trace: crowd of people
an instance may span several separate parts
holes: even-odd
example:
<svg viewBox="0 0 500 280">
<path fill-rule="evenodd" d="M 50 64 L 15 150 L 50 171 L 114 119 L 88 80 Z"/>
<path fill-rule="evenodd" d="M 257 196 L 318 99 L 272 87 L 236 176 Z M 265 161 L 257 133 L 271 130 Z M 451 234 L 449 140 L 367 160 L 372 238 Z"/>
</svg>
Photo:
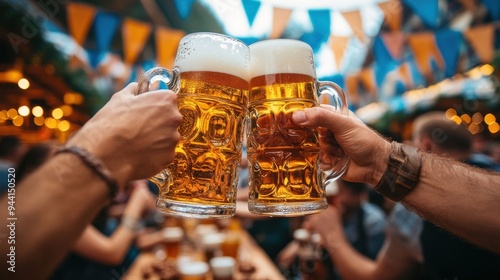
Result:
<svg viewBox="0 0 500 280">
<path fill-rule="evenodd" d="M 328 196 L 329 208 L 318 214 L 297 218 L 262 218 L 244 211 L 246 181 L 241 171 L 237 216 L 289 279 L 307 279 L 300 267 L 300 255 L 293 231 L 304 229 L 319 236 L 320 249 L 316 259 L 323 279 L 491 279 L 500 275 L 500 222 L 499 216 L 500 185 L 498 144 L 492 142 L 490 155 L 474 150 L 474 137 L 464 128 L 445 118 L 444 112 L 432 112 L 416 118 L 413 123 L 413 136 L 404 145 L 392 143 L 365 125 L 353 115 L 345 116 L 336 113 L 328 105 L 294 112 L 294 121 L 300 125 L 319 128 L 323 153 L 332 153 L 340 147 L 352 158 L 348 170 Z M 16 254 L 17 273 L 13 276 L 19 279 L 88 279 L 111 278 L 102 270 L 123 272 L 137 253 L 134 241 L 143 228 L 145 219 L 154 211 L 154 194 L 143 179 L 155 174 L 167 163 L 173 160 L 175 145 L 180 137 L 177 128 L 181 120 L 174 92 L 165 89 L 134 97 L 137 85 L 133 83 L 114 96 L 64 147 L 78 146 L 88 153 L 60 152 L 60 143 L 49 142 L 27 148 L 17 138 L 3 137 L 0 142 L 1 190 L 0 209 L 7 209 L 7 187 L 5 179 L 9 168 L 16 167 L 16 213 L 17 217 Z M 393 158 L 402 153 L 406 156 L 404 164 L 396 167 L 396 180 L 384 182 Z M 408 191 L 395 197 L 390 188 L 410 187 Z M 6 253 L 9 247 L 2 236 L 1 251 Z M 7 212 L 1 210 L 0 219 L 6 220 Z M 408 147 L 418 148 L 418 153 L 412 154 Z M 0 275 L 10 277 L 7 270 L 1 270 Z M 6 263 L 6 255 L 2 253 L 0 261 Z M 414 163 L 418 169 L 412 169 L 409 162 Z M 389 184 L 389 189 L 382 188 L 384 183 Z"/>
</svg>

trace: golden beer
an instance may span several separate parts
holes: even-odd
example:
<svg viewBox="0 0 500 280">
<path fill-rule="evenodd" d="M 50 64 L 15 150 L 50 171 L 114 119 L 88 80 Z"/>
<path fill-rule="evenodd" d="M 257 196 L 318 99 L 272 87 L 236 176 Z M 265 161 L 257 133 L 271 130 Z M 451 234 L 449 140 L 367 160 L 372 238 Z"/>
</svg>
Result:
<svg viewBox="0 0 500 280">
<path fill-rule="evenodd" d="M 160 192 L 160 196 L 186 204 L 199 203 L 221 207 L 227 206 L 231 207 L 235 199 L 239 163 L 241 159 L 241 152 L 243 137 L 243 125 L 246 114 L 246 107 L 248 91 L 248 82 L 238 77 L 224 73 L 210 72 L 186 72 L 181 74 L 181 81 L 178 96 L 179 109 L 183 117 L 179 130 L 181 137 L 175 149 L 175 160 L 166 167 L 170 172 L 171 179 Z"/>
<path fill-rule="evenodd" d="M 318 135 L 315 129 L 307 128 L 296 125 L 291 118 L 294 111 L 319 105 L 316 98 L 316 83 L 313 77 L 301 74 L 286 73 L 259 76 L 251 79 L 250 86 L 249 114 L 250 118 L 250 130 L 247 144 L 250 173 L 250 180 L 249 198 L 263 207 L 281 208 L 286 204 L 290 206 L 297 203 L 299 208 L 304 203 L 324 203 L 325 191 L 322 185 L 317 163 L 320 151 L 318 141 Z"/>
<path fill-rule="evenodd" d="M 329 175 L 320 169 L 320 150 L 317 129 L 296 125 L 292 118 L 294 111 L 319 106 L 318 96 L 325 93 L 332 95 L 335 100 L 341 100 L 344 94 L 337 95 L 337 87 L 333 83 L 317 81 L 312 50 L 306 43 L 294 40 L 276 39 L 257 42 L 250 46 L 251 55 L 249 105 L 249 128 L 247 143 L 247 149 L 249 165 L 249 209 L 252 213 L 276 216 L 292 216 L 309 214 L 319 212 L 327 207 L 324 180 Z M 345 170 L 332 170 L 330 174 L 342 174 Z"/>
<path fill-rule="evenodd" d="M 156 207 L 163 212 L 191 218 L 226 218 L 234 215 L 239 166 L 241 159 L 243 143 L 243 128 L 247 114 L 249 79 L 249 49 L 244 43 L 226 35 L 211 33 L 193 33 L 184 37 L 179 44 L 174 68 L 171 72 L 163 67 L 145 74 L 141 80 L 146 80 L 149 86 L 156 80 L 166 81 L 169 87 L 177 92 L 179 110 L 183 118 L 179 130 L 181 137 L 175 149 L 174 161 L 167 166 L 162 172 L 151 179 L 160 189 Z M 145 88 L 140 81 L 139 89 Z"/>
</svg>

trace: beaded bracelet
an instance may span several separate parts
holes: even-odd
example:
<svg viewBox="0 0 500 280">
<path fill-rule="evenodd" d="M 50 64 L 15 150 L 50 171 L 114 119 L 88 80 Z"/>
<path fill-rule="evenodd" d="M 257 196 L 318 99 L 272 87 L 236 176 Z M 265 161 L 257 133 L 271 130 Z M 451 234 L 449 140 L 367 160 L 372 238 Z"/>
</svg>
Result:
<svg viewBox="0 0 500 280">
<path fill-rule="evenodd" d="M 115 196 L 118 190 L 118 184 L 116 180 L 113 176 L 111 172 L 106 167 L 102 161 L 94 156 L 89 152 L 85 149 L 77 146 L 65 146 L 56 150 L 55 154 L 66 153 L 70 153 L 75 155 L 80 158 L 80 160 L 96 174 L 103 179 L 106 183 L 109 189 L 111 198 Z"/>
</svg>

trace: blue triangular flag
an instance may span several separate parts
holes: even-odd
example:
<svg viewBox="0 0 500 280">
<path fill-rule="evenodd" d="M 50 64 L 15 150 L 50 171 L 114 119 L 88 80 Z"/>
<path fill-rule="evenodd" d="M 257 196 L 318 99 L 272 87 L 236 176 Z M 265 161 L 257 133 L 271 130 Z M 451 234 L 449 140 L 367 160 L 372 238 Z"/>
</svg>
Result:
<svg viewBox="0 0 500 280">
<path fill-rule="evenodd" d="M 178 12 L 180 16 L 182 19 L 186 19 L 189 17 L 191 10 L 191 8 L 193 4 L 196 0 L 175 0 L 175 4 Z"/>
<path fill-rule="evenodd" d="M 481 0 L 484 5 L 485 5 L 487 9 L 489 14 L 491 15 L 494 20 L 499 20 L 500 18 L 500 1 L 498 0 Z"/>
<path fill-rule="evenodd" d="M 303 34 L 299 39 L 309 44 L 312 48 L 315 53 L 317 52 L 323 43 L 327 42 L 330 36 L 331 14 L 331 10 L 311 10 L 308 12 L 313 28 L 313 32 Z"/>
<path fill-rule="evenodd" d="M 439 17 L 438 0 L 403 0 L 403 2 L 415 12 L 420 18 L 423 22 L 425 24 L 432 27 L 437 27 Z M 499 0 L 494 0 L 497 1 Z"/>
<path fill-rule="evenodd" d="M 399 66 L 401 62 L 394 60 L 392 56 L 387 49 L 385 45 L 381 36 L 377 36 L 374 41 L 373 49 L 374 59 L 376 63 L 375 72 L 375 76 L 376 82 L 378 87 L 380 87 L 384 81 L 386 74 Z"/>
<path fill-rule="evenodd" d="M 248 20 L 250 26 L 252 26 L 253 23 L 261 5 L 261 3 L 260 1 L 248 0 L 242 0 L 242 4 L 244 9 L 247 16 L 247 20 Z"/>
<path fill-rule="evenodd" d="M 445 76 L 450 77 L 456 74 L 462 40 L 462 36 L 461 32 L 456 31 L 452 30 L 440 30 L 435 33 L 435 36 L 437 44 L 445 63 Z"/>
<path fill-rule="evenodd" d="M 92 68 L 92 69 L 96 69 L 99 65 L 100 63 L 103 59 L 105 55 L 105 53 L 104 51 L 94 50 L 87 50 L 87 54 L 89 63 Z"/>
<path fill-rule="evenodd" d="M 116 31 L 119 25 L 120 20 L 115 14 L 103 12 L 98 12 L 95 18 L 94 25 L 95 23 L 95 37 L 97 50 L 103 52 L 108 52 L 111 42 Z"/>
</svg>

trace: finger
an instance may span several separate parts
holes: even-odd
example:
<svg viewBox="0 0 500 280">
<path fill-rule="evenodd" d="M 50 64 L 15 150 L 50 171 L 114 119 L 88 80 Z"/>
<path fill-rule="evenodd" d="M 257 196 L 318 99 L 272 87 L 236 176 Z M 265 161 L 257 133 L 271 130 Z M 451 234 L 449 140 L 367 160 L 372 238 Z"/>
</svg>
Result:
<svg viewBox="0 0 500 280">
<path fill-rule="evenodd" d="M 124 88 L 120 91 L 114 94 L 117 95 L 132 95 L 130 96 L 136 95 L 138 88 L 138 84 L 135 82 L 131 82 L 133 83 L 130 83 Z"/>
<path fill-rule="evenodd" d="M 359 126 L 359 123 L 353 119 L 353 117 L 342 115 L 329 110 L 322 107 L 316 107 L 312 108 L 308 108 L 303 110 L 293 112 L 293 119 L 295 123 L 300 125 L 312 127 L 323 127 L 327 128 L 333 132 L 334 134 L 343 132 L 355 126 Z"/>
</svg>

